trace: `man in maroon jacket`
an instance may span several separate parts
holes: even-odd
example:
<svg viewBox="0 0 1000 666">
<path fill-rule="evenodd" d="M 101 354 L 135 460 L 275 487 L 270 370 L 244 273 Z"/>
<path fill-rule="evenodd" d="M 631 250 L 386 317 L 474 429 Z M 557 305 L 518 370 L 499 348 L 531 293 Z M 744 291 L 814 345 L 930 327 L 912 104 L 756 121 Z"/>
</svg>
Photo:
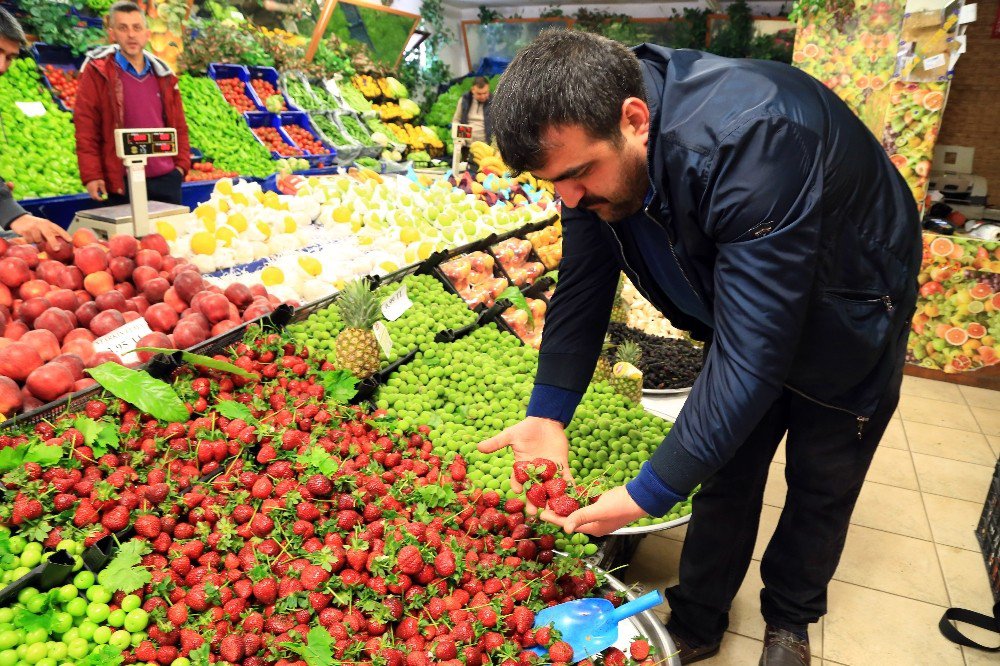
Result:
<svg viewBox="0 0 1000 666">
<path fill-rule="evenodd" d="M 188 132 L 176 76 L 163 61 L 144 51 L 150 35 L 143 12 L 134 2 L 117 2 L 110 8 L 107 20 L 109 36 L 114 45 L 91 54 L 82 67 L 74 116 L 79 167 L 82 181 L 91 197 L 96 200 L 107 199 L 109 204 L 127 203 L 125 168 L 115 149 L 114 129 L 175 127 L 178 137 L 178 154 L 174 157 L 150 158 L 146 167 L 147 191 L 151 200 L 180 204 L 182 180 L 191 167 Z"/>
</svg>

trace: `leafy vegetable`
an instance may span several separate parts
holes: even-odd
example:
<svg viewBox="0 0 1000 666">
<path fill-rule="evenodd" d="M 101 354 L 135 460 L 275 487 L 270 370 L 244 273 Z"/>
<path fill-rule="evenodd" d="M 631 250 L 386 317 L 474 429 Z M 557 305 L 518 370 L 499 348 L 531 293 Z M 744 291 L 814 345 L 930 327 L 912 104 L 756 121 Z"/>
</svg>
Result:
<svg viewBox="0 0 1000 666">
<path fill-rule="evenodd" d="M 88 370 L 91 376 L 104 388 L 117 397 L 129 402 L 143 411 L 161 420 L 173 422 L 187 421 L 189 415 L 188 410 L 171 386 L 154 378 L 143 370 L 133 370 L 112 362 L 107 362 Z"/>
<path fill-rule="evenodd" d="M 255 376 L 229 362 L 216 359 L 208 356 L 197 354 L 182 350 L 180 351 L 182 359 L 186 362 L 208 368 L 222 371 L 242 377 L 250 379 Z M 145 351 L 170 355 L 177 352 L 178 350 L 154 347 L 137 347 L 135 351 Z"/>
<path fill-rule="evenodd" d="M 120 443 L 119 432 L 115 424 L 110 422 L 99 422 L 82 415 L 78 415 L 72 424 L 83 435 L 85 444 L 93 448 L 96 458 L 105 455 L 109 448 L 119 449 Z"/>
<path fill-rule="evenodd" d="M 306 453 L 299 453 L 296 459 L 299 464 L 304 464 L 308 469 L 326 476 L 331 476 L 336 473 L 339 468 L 338 464 L 321 446 L 311 446 Z"/>
<path fill-rule="evenodd" d="M 151 573 L 147 568 L 141 565 L 141 557 L 150 552 L 151 548 L 146 541 L 131 540 L 120 546 L 116 555 L 107 566 L 98 575 L 99 583 L 113 592 L 118 591 L 129 593 L 135 591 L 151 581 Z"/>
</svg>

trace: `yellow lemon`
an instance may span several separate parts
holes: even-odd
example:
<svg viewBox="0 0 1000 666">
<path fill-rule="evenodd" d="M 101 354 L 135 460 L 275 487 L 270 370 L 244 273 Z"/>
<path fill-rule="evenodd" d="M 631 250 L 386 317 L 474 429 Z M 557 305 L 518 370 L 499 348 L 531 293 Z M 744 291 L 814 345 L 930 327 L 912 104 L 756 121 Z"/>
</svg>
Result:
<svg viewBox="0 0 1000 666">
<path fill-rule="evenodd" d="M 168 222 L 162 221 L 157 221 L 156 226 L 157 233 L 163 236 L 166 241 L 175 241 L 177 238 L 177 232 L 173 225 Z"/>
<path fill-rule="evenodd" d="M 403 255 L 404 261 L 407 265 L 416 263 L 420 260 L 418 254 L 418 250 L 416 246 L 408 246 L 404 251 Z"/>
<path fill-rule="evenodd" d="M 233 184 L 231 180 L 227 178 L 225 178 L 218 181 L 215 187 L 215 191 L 222 195 L 227 196 L 231 195 L 233 191 Z"/>
<path fill-rule="evenodd" d="M 332 216 L 334 221 L 338 223 L 346 223 L 350 221 L 352 213 L 348 207 L 344 206 L 340 206 L 334 210 Z"/>
<path fill-rule="evenodd" d="M 424 242 L 419 245 L 417 250 L 419 259 L 422 261 L 427 259 L 434 251 L 434 246 L 432 243 Z"/>
<path fill-rule="evenodd" d="M 218 214 L 218 210 L 214 207 L 204 203 L 195 208 L 195 215 L 200 221 L 215 220 Z"/>
<path fill-rule="evenodd" d="M 223 199 L 218 202 L 218 208 L 220 212 L 228 212 L 231 207 L 228 200 Z"/>
<path fill-rule="evenodd" d="M 261 282 L 266 286 L 275 286 L 284 282 L 284 274 L 280 268 L 273 266 L 266 266 L 261 273 Z"/>
<path fill-rule="evenodd" d="M 216 249 L 216 238 L 211 232 L 198 232 L 192 235 L 190 242 L 191 251 L 197 254 L 201 254 L 210 255 L 214 253 Z"/>
<path fill-rule="evenodd" d="M 205 219 L 203 221 L 204 227 L 207 231 L 211 232 L 215 232 L 217 226 L 216 219 Z"/>
<path fill-rule="evenodd" d="M 392 273 L 399 270 L 399 266 L 395 263 L 391 261 L 384 261 L 379 265 L 382 270 L 387 273 Z"/>
<path fill-rule="evenodd" d="M 225 226 L 219 228 L 215 233 L 215 236 L 218 241 L 223 243 L 227 247 L 231 245 L 233 240 L 238 236 L 232 228 Z"/>
<path fill-rule="evenodd" d="M 232 195 L 232 200 L 234 204 L 245 206 L 249 205 L 250 202 L 248 198 L 243 192 L 237 192 Z"/>
<path fill-rule="evenodd" d="M 301 256 L 298 260 L 299 266 L 308 274 L 314 277 L 319 275 L 322 271 L 322 265 L 320 261 L 314 257 L 310 256 Z"/>
<path fill-rule="evenodd" d="M 354 220 L 351 222 L 352 228 L 352 232 L 356 233 L 360 231 L 363 227 L 363 223 L 359 220 Z"/>
<path fill-rule="evenodd" d="M 228 217 L 226 223 L 235 230 L 240 233 L 244 232 L 248 229 L 248 224 L 245 216 L 241 213 L 234 213 Z"/>
<path fill-rule="evenodd" d="M 263 222 L 257 222 L 257 228 L 261 233 L 265 239 L 269 239 L 272 233 L 271 229 L 268 225 Z"/>
<path fill-rule="evenodd" d="M 400 241 L 407 244 L 419 241 L 420 239 L 420 233 L 415 227 L 403 227 L 400 233 Z"/>
<path fill-rule="evenodd" d="M 294 233 L 297 229 L 298 225 L 292 216 L 289 215 L 284 218 L 284 233 Z"/>
<path fill-rule="evenodd" d="M 258 191 L 253 194 L 259 203 L 264 203 L 265 201 L 265 197 L 263 192 L 262 191 Z"/>
</svg>

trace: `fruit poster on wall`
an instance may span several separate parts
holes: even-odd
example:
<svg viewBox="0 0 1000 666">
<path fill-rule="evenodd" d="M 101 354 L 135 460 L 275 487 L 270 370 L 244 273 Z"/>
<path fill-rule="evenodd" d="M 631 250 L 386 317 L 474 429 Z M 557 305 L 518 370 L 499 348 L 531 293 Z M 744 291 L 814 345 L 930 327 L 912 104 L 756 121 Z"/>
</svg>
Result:
<svg viewBox="0 0 1000 666">
<path fill-rule="evenodd" d="M 920 296 L 912 323 L 907 356 L 908 362 L 950 374 L 979 370 L 993 366 L 999 368 L 998 347 L 1000 340 L 1000 243 L 925 233 L 923 241 L 923 265 L 919 276 Z"/>
<path fill-rule="evenodd" d="M 866 0 L 857 0 L 854 12 L 846 19 L 837 20 L 831 15 L 818 11 L 802 18 L 798 26 L 793 63 L 822 82 L 842 98 L 882 142 L 893 162 L 905 177 L 916 200 L 922 203 L 949 82 L 945 81 L 914 83 L 895 80 L 897 53 L 902 33 L 905 3 L 900 0 L 873 3 Z"/>
</svg>

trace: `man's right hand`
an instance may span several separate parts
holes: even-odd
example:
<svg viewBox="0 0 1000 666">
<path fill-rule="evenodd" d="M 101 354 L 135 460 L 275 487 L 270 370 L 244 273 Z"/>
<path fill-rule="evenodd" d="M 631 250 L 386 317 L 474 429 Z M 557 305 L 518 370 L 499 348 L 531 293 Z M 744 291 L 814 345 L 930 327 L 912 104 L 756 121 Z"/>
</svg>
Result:
<svg viewBox="0 0 1000 666">
<path fill-rule="evenodd" d="M 88 182 L 85 186 L 87 191 L 91 198 L 97 201 L 104 201 L 107 197 L 107 193 L 104 179 L 99 179 Z"/>
<path fill-rule="evenodd" d="M 569 443 L 562 424 L 556 421 L 534 417 L 528 417 L 519 423 L 506 429 L 497 435 L 478 444 L 478 450 L 483 453 L 494 453 L 508 447 L 513 450 L 515 462 L 528 461 L 537 458 L 544 458 L 555 462 L 562 471 L 562 475 L 568 482 L 572 482 L 568 459 Z M 523 486 L 514 479 L 512 470 L 511 483 L 512 489 L 519 494 Z"/>
</svg>

